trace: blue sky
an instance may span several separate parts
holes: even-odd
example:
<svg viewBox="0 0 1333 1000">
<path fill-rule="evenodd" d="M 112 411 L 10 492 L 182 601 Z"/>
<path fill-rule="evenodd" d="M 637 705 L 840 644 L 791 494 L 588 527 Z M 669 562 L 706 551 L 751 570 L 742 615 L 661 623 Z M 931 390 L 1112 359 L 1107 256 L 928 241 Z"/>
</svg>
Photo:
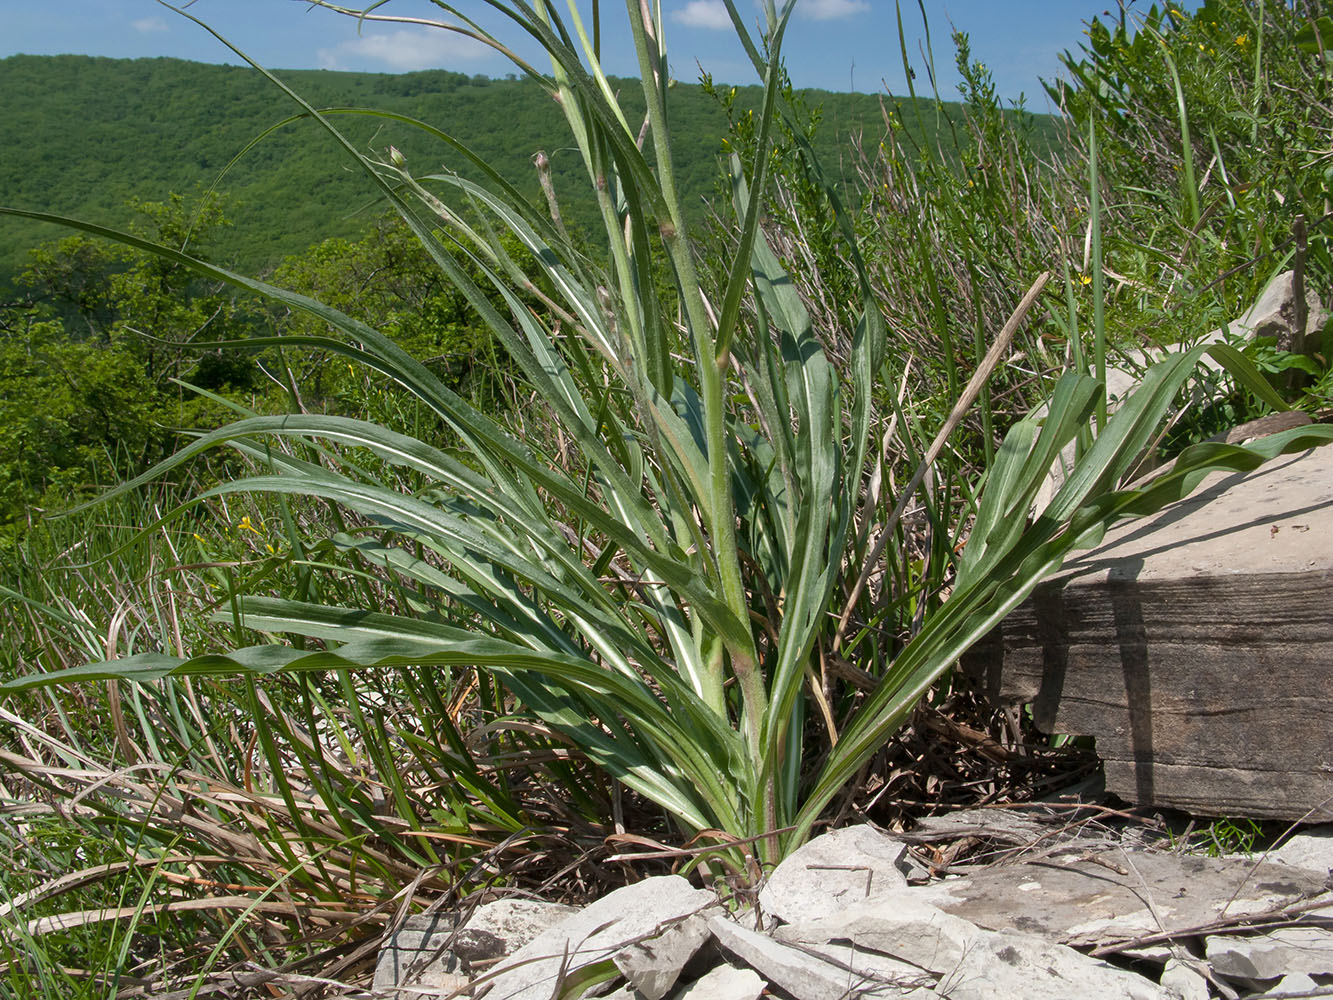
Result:
<svg viewBox="0 0 1333 1000">
<path fill-rule="evenodd" d="M 404 24 L 366 24 L 358 34 L 356 21 L 298 0 L 196 0 L 189 9 L 259 61 L 272 68 L 327 68 L 389 72 L 434 68 L 502 76 L 511 68 L 490 51 L 451 33 Z M 1038 78 L 1052 78 L 1060 70 L 1059 52 L 1077 48 L 1088 20 L 1115 6 L 1115 0 L 924 0 L 943 93 L 951 97 L 956 83 L 950 25 L 971 35 L 974 56 L 991 68 L 1001 95 L 1010 100 L 1025 92 L 1034 111 L 1046 106 Z M 20 52 L 36 54 L 76 53 L 118 57 L 171 56 L 211 62 L 237 62 L 236 57 L 202 29 L 152 0 L 65 0 L 59 4 L 31 0 L 0 0 L 0 57 Z M 789 71 L 798 86 L 904 93 L 905 89 L 893 3 L 885 0 L 799 0 L 785 51 Z M 668 22 L 668 44 L 674 76 L 686 81 L 697 80 L 700 65 L 721 82 L 746 83 L 753 79 L 718 0 L 661 0 Z M 616 0 L 603 0 L 602 9 L 620 15 L 607 31 L 608 69 L 622 75 L 636 72 L 623 25 L 624 9 Z M 922 20 L 916 0 L 904 0 L 903 13 L 914 64 L 923 83 Z M 375 13 L 411 17 L 438 17 L 442 12 L 423 0 L 393 0 Z M 462 0 L 459 9 L 484 11 L 483 2 Z M 742 0 L 742 9 L 756 9 L 755 0 Z M 578 0 L 581 10 L 590 10 L 589 0 Z"/>
</svg>

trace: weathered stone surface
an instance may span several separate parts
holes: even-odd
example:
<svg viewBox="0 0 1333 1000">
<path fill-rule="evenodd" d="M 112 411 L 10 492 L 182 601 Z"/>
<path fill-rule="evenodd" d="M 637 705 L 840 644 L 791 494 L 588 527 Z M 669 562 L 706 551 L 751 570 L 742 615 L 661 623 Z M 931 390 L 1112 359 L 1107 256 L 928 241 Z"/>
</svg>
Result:
<svg viewBox="0 0 1333 1000">
<path fill-rule="evenodd" d="M 1207 978 L 1189 964 L 1173 958 L 1166 962 L 1160 980 L 1160 985 L 1170 993 L 1181 1000 L 1209 1000 L 1211 992 Z"/>
<path fill-rule="evenodd" d="M 1320 928 L 1293 927 L 1279 929 L 1255 936 L 1218 935 L 1207 938 L 1206 956 L 1217 974 L 1253 980 L 1275 979 L 1291 973 L 1304 973 L 1310 975 L 1333 975 L 1333 932 Z"/>
<path fill-rule="evenodd" d="M 456 935 L 451 950 L 465 963 L 499 958 L 517 951 L 546 930 L 578 911 L 576 907 L 536 900 L 508 898 L 481 905 L 470 914 L 463 914 L 464 923 Z"/>
<path fill-rule="evenodd" d="M 950 1000 L 995 1000 L 1002 997 L 1029 1000 L 1176 1000 L 1169 991 L 1136 974 L 1087 957 L 1068 947 L 1051 943 L 1029 935 L 1009 932 L 991 933 L 983 932 L 956 968 L 943 975 L 936 991 Z"/>
<path fill-rule="evenodd" d="M 892 985 L 905 989 L 932 988 L 937 978 L 920 967 L 864 947 L 831 942 L 821 944 L 801 946 L 802 950 L 843 970 L 874 982 Z"/>
<path fill-rule="evenodd" d="M 1283 865 L 1219 859 L 1148 851 L 1115 850 L 1095 854 L 1095 861 L 1083 856 L 990 868 L 971 875 L 905 891 L 909 897 L 987 929 L 1026 932 L 1075 947 L 1204 925 L 1224 915 L 1233 917 L 1270 911 L 1318 894 L 1323 886 L 1316 873 Z"/>
<path fill-rule="evenodd" d="M 1284 843 L 1269 854 L 1269 859 L 1333 876 L 1333 824 L 1308 829 L 1291 837 Z"/>
<path fill-rule="evenodd" d="M 840 914 L 780 927 L 774 933 L 775 940 L 796 945 L 819 946 L 832 941 L 847 942 L 858 948 L 890 956 L 937 974 L 956 968 L 981 934 L 976 924 L 943 911 L 915 894 L 918 890 L 906 890 L 893 900 L 850 905 Z"/>
<path fill-rule="evenodd" d="M 661 1000 L 675 985 L 682 971 L 710 936 L 707 919 L 703 914 L 695 914 L 671 925 L 658 937 L 629 946 L 615 955 L 614 962 L 633 988 L 647 1000 Z"/>
<path fill-rule="evenodd" d="M 890 897 L 906 886 L 905 869 L 898 867 L 907 849 L 903 843 L 865 824 L 829 832 L 808 842 L 778 865 L 759 894 L 760 907 L 768 914 L 789 923 L 837 914 L 852 903 Z"/>
<path fill-rule="evenodd" d="M 929 995 L 919 993 L 914 989 L 876 982 L 872 974 L 852 971 L 778 942 L 764 934 L 749 930 L 719 916 L 712 919 L 708 926 L 721 946 L 798 1000 L 845 1000 L 849 995 L 870 998 L 902 998 Z"/>
<path fill-rule="evenodd" d="M 1307 338 L 1322 330 L 1328 318 L 1316 291 L 1307 284 L 1305 290 L 1304 324 L 1299 316 L 1294 272 L 1286 271 L 1272 279 L 1254 306 L 1230 325 L 1231 333 L 1252 337 L 1275 337 L 1279 349 L 1296 353 L 1308 352 Z"/>
<path fill-rule="evenodd" d="M 467 984 L 473 962 L 497 959 L 518 950 L 547 928 L 576 912 L 576 908 L 537 900 L 503 899 L 481 905 L 470 911 L 411 915 L 380 951 L 373 982 L 374 988 L 385 989 L 398 986 L 437 990 L 443 996 Z"/>
<path fill-rule="evenodd" d="M 1049 817 L 1018 810 L 990 808 L 978 808 L 919 819 L 909 835 L 913 841 L 929 842 L 967 837 L 975 837 L 998 841 L 1011 845 L 1019 846 L 1041 841 L 1049 843 L 1052 831 Z"/>
<path fill-rule="evenodd" d="M 448 947 L 457 925 L 457 913 L 447 912 L 410 916 L 400 929 L 392 934 L 381 949 L 373 977 L 373 989 L 386 990 L 397 987 L 411 987 L 421 991 L 434 991 L 437 996 L 445 996 L 467 985 L 469 979 L 458 958 Z"/>
<path fill-rule="evenodd" d="M 1283 996 L 1308 996 L 1320 990 L 1320 985 L 1311 977 L 1302 973 L 1297 973 L 1286 976 L 1271 990 L 1265 990 L 1266 994 L 1276 997 Z"/>
<path fill-rule="evenodd" d="M 757 1000 L 767 987 L 765 980 L 751 969 L 721 964 L 695 982 L 683 988 L 673 995 L 672 1000 Z"/>
<path fill-rule="evenodd" d="M 648 879 L 616 890 L 536 937 L 497 969 L 486 996 L 491 1000 L 548 1000 L 563 967 L 567 972 L 613 959 L 630 945 L 663 934 L 669 927 L 717 902 L 715 895 L 705 890 L 696 890 L 684 879 L 674 875 Z"/>
<path fill-rule="evenodd" d="M 992 697 L 1005 704 L 1032 703 L 1034 719 L 1047 732 L 1094 735 L 1105 766 L 1107 789 L 1130 801 L 1173 807 L 1196 813 L 1318 819 L 1333 797 L 1333 741 L 1309 737 L 1333 731 L 1333 606 L 1328 596 L 1333 574 L 1333 447 L 1276 460 L 1250 476 L 1213 474 L 1196 495 L 1154 516 L 1120 525 L 1100 545 L 1043 586 L 967 658 L 968 671 L 983 678 Z"/>
</svg>

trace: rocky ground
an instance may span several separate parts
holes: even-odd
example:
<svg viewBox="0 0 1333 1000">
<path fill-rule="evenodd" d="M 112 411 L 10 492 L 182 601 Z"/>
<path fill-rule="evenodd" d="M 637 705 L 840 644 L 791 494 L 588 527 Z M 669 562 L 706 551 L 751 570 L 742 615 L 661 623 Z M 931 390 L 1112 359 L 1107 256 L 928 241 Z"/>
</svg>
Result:
<svg viewBox="0 0 1333 1000">
<path fill-rule="evenodd" d="M 856 997 L 967 1000 L 1181 1000 L 1333 996 L 1333 826 L 1308 828 L 1265 856 L 1203 857 L 1174 851 L 1169 837 L 1102 809 L 978 809 L 925 823 L 909 835 L 894 837 L 862 824 L 818 837 L 775 869 L 753 900 L 719 898 L 679 876 L 654 877 L 626 886 L 581 909 L 519 899 L 496 899 L 467 912 L 412 916 L 387 940 L 375 978 L 376 995 L 530 1000 L 599 995 L 625 1000 L 745 1000 L 766 996 L 808 1000 L 842 1000 Z M 989 848 L 981 863 L 959 864 L 949 859 L 963 849 Z"/>
</svg>

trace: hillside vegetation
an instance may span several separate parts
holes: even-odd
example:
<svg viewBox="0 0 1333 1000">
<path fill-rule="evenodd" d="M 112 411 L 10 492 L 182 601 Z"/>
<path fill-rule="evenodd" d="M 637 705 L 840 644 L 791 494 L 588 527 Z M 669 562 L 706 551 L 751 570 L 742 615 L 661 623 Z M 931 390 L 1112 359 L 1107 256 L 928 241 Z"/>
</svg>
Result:
<svg viewBox="0 0 1333 1000">
<path fill-rule="evenodd" d="M 0 203 L 124 225 L 131 216 L 130 199 L 157 201 L 210 184 L 248 143 L 293 113 L 291 101 L 249 68 L 203 64 L 167 58 L 121 60 L 83 56 L 17 56 L 0 60 L 0 141 L 7 152 L 0 160 Z M 316 106 L 383 110 L 424 120 L 469 146 L 532 198 L 539 194 L 532 158 L 539 149 L 549 153 L 557 195 L 567 201 L 566 213 L 591 232 L 599 225 L 582 177 L 582 162 L 570 145 L 562 117 L 538 85 L 525 79 L 491 79 L 440 70 L 397 75 L 322 71 L 282 71 L 280 76 Z M 212 252 L 249 270 L 262 269 L 326 237 L 358 235 L 383 209 L 322 130 L 308 120 L 291 123 L 250 150 L 219 184 L 233 227 L 217 236 Z M 686 211 L 698 223 L 715 191 L 728 114 L 696 83 L 679 82 L 672 90 L 672 134 Z M 862 134 L 872 150 L 886 131 L 879 96 L 806 91 L 798 94 L 807 106 L 823 110 L 815 141 L 825 163 L 851 178 L 853 162 L 849 139 Z M 459 155 L 448 160 L 412 128 L 380 119 L 338 120 L 365 153 L 383 155 L 390 143 L 402 150 L 418 174 L 448 166 L 470 175 Z M 26 265 L 26 249 L 56 235 L 49 227 L 3 219 L 0 223 L 0 285 Z M 618 81 L 626 114 L 638 121 L 645 112 L 637 81 Z M 932 135 L 940 118 L 959 109 L 922 103 L 924 126 Z M 754 108 L 761 88 L 738 88 L 737 109 Z M 912 123 L 916 106 L 910 101 L 899 113 Z"/>
</svg>

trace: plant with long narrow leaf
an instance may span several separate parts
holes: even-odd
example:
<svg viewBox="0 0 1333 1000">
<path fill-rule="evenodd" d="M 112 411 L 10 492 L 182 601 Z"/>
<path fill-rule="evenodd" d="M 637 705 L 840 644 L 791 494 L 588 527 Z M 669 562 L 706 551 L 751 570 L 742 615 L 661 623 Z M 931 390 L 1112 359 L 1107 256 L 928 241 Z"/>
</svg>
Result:
<svg viewBox="0 0 1333 1000">
<path fill-rule="evenodd" d="M 367 668 L 476 668 L 500 677 L 519 702 L 611 776 L 665 809 L 686 834 L 706 834 L 718 862 L 751 877 L 808 837 L 828 805 L 952 663 L 1065 558 L 1119 515 L 1143 513 L 1186 493 L 1209 468 L 1248 469 L 1270 455 L 1333 438 L 1331 428 L 1300 428 L 1247 448 L 1211 446 L 1187 450 L 1169 474 L 1136 491 L 1114 489 L 1159 425 L 1201 352 L 1180 355 L 1150 371 L 1140 391 L 1111 418 L 1042 516 L 1029 527 L 1025 515 L 1050 462 L 1087 423 L 1101 393 L 1094 379 L 1071 374 L 1057 384 L 1047 418 L 1015 425 L 990 468 L 955 587 L 842 724 L 825 715 L 833 740 L 817 754 L 806 744 L 821 651 L 834 643 L 843 589 L 867 574 L 848 554 L 875 418 L 875 379 L 887 345 L 883 321 L 860 262 L 862 301 L 846 372 L 829 362 L 799 296 L 761 233 L 768 140 L 777 115 L 780 45 L 794 4 L 764 3 L 764 38 L 754 40 L 732 0 L 724 0 L 743 44 L 765 84 L 751 175 L 732 164 L 740 252 L 714 304 L 698 278 L 672 167 L 663 18 L 654 5 L 626 2 L 648 115 L 642 129 L 628 119 L 601 67 L 601 6 L 591 5 L 591 31 L 578 7 L 490 0 L 485 5 L 551 56 L 549 77 L 514 59 L 548 89 L 566 116 L 605 224 L 606 267 L 593 263 L 547 216 L 491 171 L 480 185 L 450 173 L 416 178 L 397 154 L 381 163 L 361 155 L 326 116 L 287 91 L 360 164 L 536 389 L 561 437 L 560 448 L 517 438 L 496 417 L 477 411 L 385 336 L 313 300 L 100 226 L 10 209 L 128 243 L 324 320 L 336 336 L 293 338 L 367 365 L 416 395 L 447 427 L 446 444 L 427 442 L 363 420 L 310 414 L 247 418 L 204 436 L 124 490 L 222 444 L 241 450 L 271 471 L 218 484 L 203 497 L 253 493 L 322 498 L 352 513 L 348 528 L 327 540 L 349 560 L 394 578 L 408 598 L 394 611 L 254 596 L 237 600 L 246 627 L 319 641 L 296 646 L 278 642 L 184 658 L 156 652 L 8 681 L 9 689 L 108 678 L 148 681 L 169 676 Z M 516 239 L 542 267 L 554 293 L 543 310 L 529 307 L 503 239 Z M 438 3 L 459 30 L 506 53 L 513 51 L 452 4 Z M 377 481 L 365 454 L 418 484 L 410 494 Z M 509 307 L 505 316 L 446 246 L 454 243 Z M 986 379 L 983 369 L 937 439 L 941 444 Z M 654 291 L 661 260 L 671 267 L 673 302 Z M 1241 372 L 1241 360 L 1214 348 L 1221 361 Z"/>
</svg>

